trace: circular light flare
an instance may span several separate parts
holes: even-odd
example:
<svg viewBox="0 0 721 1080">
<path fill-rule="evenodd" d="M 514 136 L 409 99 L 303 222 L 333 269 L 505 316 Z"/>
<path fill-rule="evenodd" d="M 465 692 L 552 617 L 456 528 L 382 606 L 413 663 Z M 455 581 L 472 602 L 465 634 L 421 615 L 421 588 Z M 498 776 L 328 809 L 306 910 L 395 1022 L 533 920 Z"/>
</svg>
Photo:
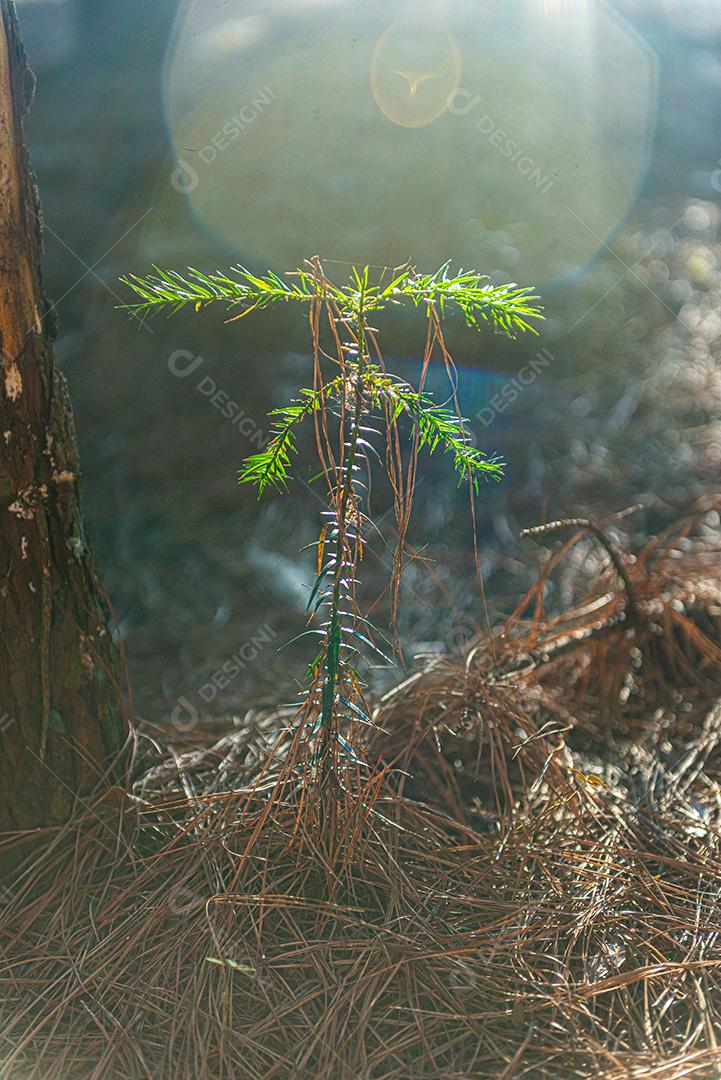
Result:
<svg viewBox="0 0 721 1080">
<path fill-rule="evenodd" d="M 644 41 L 599 0 L 556 0 L 573 5 L 574 17 L 561 24 L 541 17 L 539 0 L 519 0 L 516 8 L 449 7 L 447 25 L 428 17 L 422 30 L 407 16 L 408 4 L 399 0 L 396 20 L 385 39 L 364 4 L 333 21 L 298 14 L 292 23 L 267 13 L 282 0 L 256 5 L 269 30 L 259 48 L 217 53 L 212 64 L 199 44 L 208 29 L 229 21 L 188 0 L 186 18 L 166 67 L 168 113 L 177 155 L 169 192 L 186 196 L 196 223 L 247 261 L 280 269 L 297 264 L 311 251 L 333 258 L 392 265 L 410 256 L 422 266 L 434 266 L 440 251 L 462 265 L 480 266 L 502 281 L 512 274 L 541 285 L 578 273 L 626 213 L 643 174 L 655 118 L 656 61 Z M 418 77 L 438 73 L 449 53 L 457 56 L 447 81 Z M 228 0 L 239 18 L 251 17 L 248 0 Z M 517 7 L 536 17 L 521 24 Z"/>
<path fill-rule="evenodd" d="M 460 52 L 451 34 L 444 28 L 407 21 L 396 23 L 384 31 L 377 41 L 372 54 L 369 73 L 371 90 L 376 103 L 384 116 L 399 126 L 410 128 L 420 128 L 431 124 L 447 110 L 449 101 L 459 86 L 462 67 Z"/>
</svg>

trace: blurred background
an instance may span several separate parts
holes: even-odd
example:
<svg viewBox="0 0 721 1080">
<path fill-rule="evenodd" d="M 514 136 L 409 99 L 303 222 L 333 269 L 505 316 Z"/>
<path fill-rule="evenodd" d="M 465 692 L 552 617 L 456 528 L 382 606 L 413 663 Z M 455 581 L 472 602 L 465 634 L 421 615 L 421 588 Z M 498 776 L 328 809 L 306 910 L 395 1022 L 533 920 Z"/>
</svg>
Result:
<svg viewBox="0 0 721 1080">
<path fill-rule="evenodd" d="M 572 513 L 600 517 L 639 502 L 644 508 L 626 523 L 639 541 L 718 486 L 721 463 L 721 2 L 706 0 L 460 0 L 455 1 L 239 0 L 19 0 L 19 17 L 38 92 L 26 127 L 45 217 L 45 276 L 60 328 L 57 348 L 74 400 L 84 474 L 84 510 L 126 643 L 137 715 L 189 727 L 201 716 L 236 718 L 253 705 L 290 699 L 307 657 L 304 645 L 276 650 L 301 630 L 313 553 L 298 550 L 318 532 L 320 502 L 303 481 L 315 472 L 309 446 L 301 447 L 297 482 L 284 499 L 268 493 L 261 502 L 236 484 L 237 467 L 265 436 L 267 409 L 287 402 L 311 374 L 306 322 L 296 311 L 276 309 L 229 326 L 221 309 L 140 324 L 116 309 L 128 299 L 118 275 L 161 266 L 215 270 L 237 264 L 283 271 L 318 253 L 331 276 L 345 277 L 353 261 L 379 268 L 411 258 L 425 272 L 445 261 L 539 289 L 547 312 L 539 337 L 512 343 L 450 322 L 447 336 L 459 366 L 459 398 L 479 445 L 507 461 L 505 482 L 482 489 L 475 513 L 488 614 L 479 597 L 467 494 L 438 457 L 422 461 L 409 543 L 418 556 L 407 568 L 399 625 L 405 667 L 427 652 L 451 649 L 512 611 L 545 552 L 517 535 L 523 527 Z M 424 333 L 418 319 L 390 313 L 379 322 L 388 364 L 411 380 L 418 373 Z M 381 492 L 375 507 L 382 531 L 364 560 L 368 599 L 382 593 L 395 541 Z M 570 599 L 562 576 L 548 593 L 551 607 Z M 439 399 L 449 392 L 440 363 L 429 381 Z M 399 674 L 378 671 L 378 686 Z"/>
</svg>

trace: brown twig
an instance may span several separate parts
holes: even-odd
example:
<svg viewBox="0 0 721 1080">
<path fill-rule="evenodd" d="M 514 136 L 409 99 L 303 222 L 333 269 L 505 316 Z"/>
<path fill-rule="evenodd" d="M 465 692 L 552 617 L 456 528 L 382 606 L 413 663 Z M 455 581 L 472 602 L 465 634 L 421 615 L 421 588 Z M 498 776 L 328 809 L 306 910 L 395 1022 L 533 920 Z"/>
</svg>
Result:
<svg viewBox="0 0 721 1080">
<path fill-rule="evenodd" d="M 522 530 L 520 534 L 521 538 L 533 538 L 563 529 L 574 528 L 583 529 L 589 532 L 597 539 L 608 555 L 618 576 L 623 584 L 626 595 L 629 621 L 634 623 L 638 622 L 638 605 L 634 587 L 631 578 L 625 565 L 623 553 L 611 540 L 598 522 L 586 517 L 574 517 L 559 520 Z M 611 520 L 626 516 L 642 508 L 636 505 L 614 516 Z"/>
</svg>

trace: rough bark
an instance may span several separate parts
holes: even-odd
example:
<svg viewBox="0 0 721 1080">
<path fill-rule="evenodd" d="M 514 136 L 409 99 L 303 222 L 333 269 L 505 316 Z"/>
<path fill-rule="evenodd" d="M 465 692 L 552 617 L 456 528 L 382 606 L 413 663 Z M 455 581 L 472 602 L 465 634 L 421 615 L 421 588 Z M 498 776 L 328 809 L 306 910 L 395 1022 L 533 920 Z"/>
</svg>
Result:
<svg viewBox="0 0 721 1080">
<path fill-rule="evenodd" d="M 40 268 L 41 238 L 38 201 L 22 132 L 22 116 L 31 101 L 34 80 L 27 68 L 11 0 L 0 1 L 0 833 L 59 823 L 67 817 L 76 799 L 95 789 L 109 770 L 116 778 L 126 733 L 118 655 L 93 557 L 84 533 L 79 508 L 78 481 L 79 469 L 72 413 L 65 382 L 53 355 L 54 317 L 43 291 Z"/>
</svg>

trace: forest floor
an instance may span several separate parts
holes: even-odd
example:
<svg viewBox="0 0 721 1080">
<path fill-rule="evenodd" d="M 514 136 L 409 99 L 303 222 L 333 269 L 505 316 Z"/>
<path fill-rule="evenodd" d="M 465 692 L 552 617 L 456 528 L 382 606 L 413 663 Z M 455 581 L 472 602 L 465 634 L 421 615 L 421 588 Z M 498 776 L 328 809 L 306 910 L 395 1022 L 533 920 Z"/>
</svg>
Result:
<svg viewBox="0 0 721 1080">
<path fill-rule="evenodd" d="M 479 433 L 509 461 L 509 481 L 484 499 L 480 545 L 492 627 L 480 633 L 465 503 L 427 467 L 414 540 L 437 539 L 443 563 L 410 565 L 399 629 L 407 651 L 429 654 L 395 686 L 384 685 L 360 755 L 367 766 L 336 761 L 336 783 L 321 788 L 287 711 L 247 710 L 254 701 L 285 700 L 305 655 L 270 649 L 199 716 L 177 713 L 181 700 L 203 709 L 199 688 L 251 638 L 270 629 L 278 644 L 297 632 L 309 567 L 297 556 L 299 532 L 314 534 L 318 508 L 301 487 L 286 510 L 239 497 L 235 468 L 250 446 L 189 381 L 173 377 L 167 360 L 179 346 L 205 357 L 203 371 L 261 424 L 307 359 L 285 323 L 240 343 L 233 327 L 162 323 L 143 335 L 115 310 L 117 277 L 160 251 L 174 264 L 227 262 L 186 211 L 164 234 L 147 207 L 171 183 L 157 70 L 173 3 L 132 3 L 145 18 L 140 36 L 124 5 L 101 5 L 82 63 L 42 81 L 30 139 L 48 221 L 46 271 L 61 314 L 60 356 L 74 395 L 86 472 L 86 513 L 128 644 L 139 724 L 128 790 L 84 800 L 67 827 L 38 836 L 43 858 L 31 857 L 13 882 L 0 882 L 0 1080 L 254 1080 L 261 1077 L 378 1080 L 717 1078 L 721 1075 L 721 861 L 721 593 L 719 504 L 702 498 L 717 483 L 721 456 L 721 212 L 711 178 L 717 168 L 718 59 L 710 41 L 666 52 L 662 130 L 644 196 L 589 269 L 548 294 L 543 345 L 553 358 L 540 379 Z M 492 339 L 462 371 L 463 410 L 476 417 L 533 355 L 499 353 Z M 602 527 L 620 547 L 627 585 L 613 571 L 607 548 L 579 527 L 518 542 L 519 529 L 554 513 L 602 513 L 640 501 L 645 510 Z M 700 512 L 662 533 L 691 504 Z M 520 603 L 540 561 L 544 570 Z M 677 177 L 680 161 L 699 171 Z"/>
<path fill-rule="evenodd" d="M 308 753 L 308 738 L 287 713 L 252 713 L 232 732 L 195 728 L 184 747 L 147 726 L 139 731 L 132 783 L 121 808 L 106 795 L 83 804 L 69 826 L 43 836 L 43 859 L 31 859 L 3 899 L 0 920 L 0 1074 L 4 1080 L 212 1080 L 223 1078 L 549 1078 L 708 1078 L 721 1075 L 721 861 L 721 599 L 719 503 L 711 503 L 631 554 L 620 538 L 627 518 L 601 524 L 600 533 L 567 524 L 533 588 L 501 630 L 476 637 L 457 657 L 434 658 L 381 699 L 363 741 L 364 765 L 343 755 L 321 781 Z M 563 574 L 574 579 L 566 611 L 549 616 L 544 605 L 549 581 Z M 592 550 L 596 557 L 592 576 L 582 572 Z"/>
</svg>

